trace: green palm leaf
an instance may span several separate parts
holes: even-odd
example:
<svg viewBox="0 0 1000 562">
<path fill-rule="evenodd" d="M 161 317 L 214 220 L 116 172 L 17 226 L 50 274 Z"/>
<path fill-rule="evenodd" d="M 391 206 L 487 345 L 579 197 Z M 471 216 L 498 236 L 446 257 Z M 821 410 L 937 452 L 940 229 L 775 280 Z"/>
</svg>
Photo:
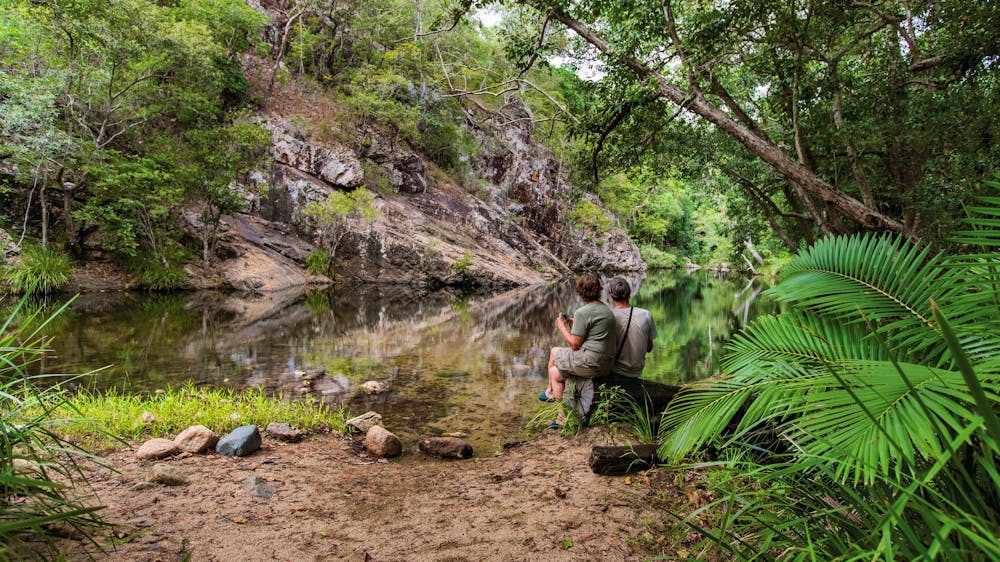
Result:
<svg viewBox="0 0 1000 562">
<path fill-rule="evenodd" d="M 951 280 L 961 275 L 955 271 L 940 267 L 941 255 L 931 255 L 929 249 L 903 237 L 884 235 L 865 234 L 849 237 L 824 239 L 798 257 L 787 269 L 785 279 L 769 292 L 778 300 L 807 308 L 824 317 L 837 322 L 875 325 L 891 350 L 913 354 L 917 353 L 929 356 L 936 362 L 943 363 L 949 359 L 947 349 L 935 327 L 929 301 L 952 302 L 965 289 Z"/>
<path fill-rule="evenodd" d="M 787 412 L 793 421 L 787 428 L 788 437 L 808 454 L 837 460 L 836 477 L 872 483 L 879 474 L 911 474 L 923 463 L 937 459 L 944 453 L 946 444 L 967 425 L 978 419 L 973 410 L 975 401 L 959 372 L 906 363 L 886 362 L 843 363 L 835 374 L 789 382 L 794 386 L 804 386 L 798 392 L 803 399 Z M 1000 398 L 1000 377 L 983 375 L 979 378 L 995 400 Z"/>
<path fill-rule="evenodd" d="M 866 359 L 875 360 L 886 359 L 886 350 L 870 337 L 865 326 L 858 324 L 843 324 L 823 318 L 807 310 L 799 311 L 795 310 L 776 316 L 759 317 L 747 330 L 735 335 L 727 347 L 721 362 L 722 370 L 738 378 L 745 373 L 752 373 L 760 369 L 761 362 L 782 362 L 819 367 L 831 362 Z"/>
</svg>

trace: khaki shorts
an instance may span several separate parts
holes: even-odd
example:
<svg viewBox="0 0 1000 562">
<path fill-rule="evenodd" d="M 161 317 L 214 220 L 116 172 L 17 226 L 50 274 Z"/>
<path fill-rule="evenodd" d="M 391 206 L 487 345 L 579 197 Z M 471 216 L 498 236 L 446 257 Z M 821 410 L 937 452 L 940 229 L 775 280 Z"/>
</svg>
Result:
<svg viewBox="0 0 1000 562">
<path fill-rule="evenodd" d="M 613 363 L 612 358 L 594 351 L 581 349 L 576 350 L 566 347 L 557 347 L 555 353 L 554 363 L 563 376 L 574 376 L 586 378 L 592 378 L 605 376 L 609 374 Z"/>
</svg>

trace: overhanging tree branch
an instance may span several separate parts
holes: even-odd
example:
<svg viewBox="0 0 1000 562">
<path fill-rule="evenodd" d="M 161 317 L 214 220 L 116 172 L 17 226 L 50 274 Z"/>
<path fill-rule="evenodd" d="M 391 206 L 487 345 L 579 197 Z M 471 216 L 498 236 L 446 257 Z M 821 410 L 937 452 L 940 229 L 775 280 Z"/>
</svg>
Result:
<svg viewBox="0 0 1000 562">
<path fill-rule="evenodd" d="M 800 163 L 792 159 L 773 143 L 759 136 L 696 93 L 688 106 L 690 111 L 708 121 L 729 135 L 795 185 L 810 195 L 825 202 L 828 206 L 867 229 L 893 231 L 913 235 L 904 224 L 884 214 L 841 192 Z M 671 83 L 666 77 L 632 55 L 621 55 L 618 60 L 638 75 L 653 80 L 660 95 L 677 106 L 684 105 L 691 94 Z M 611 44 L 587 25 L 559 9 L 551 10 L 551 15 L 604 54 L 611 50 Z"/>
</svg>

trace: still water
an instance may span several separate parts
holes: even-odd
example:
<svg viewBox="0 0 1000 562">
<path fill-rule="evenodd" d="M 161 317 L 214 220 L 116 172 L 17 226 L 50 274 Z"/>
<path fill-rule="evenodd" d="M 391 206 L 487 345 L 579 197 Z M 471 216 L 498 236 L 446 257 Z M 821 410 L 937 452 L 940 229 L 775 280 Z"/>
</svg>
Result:
<svg viewBox="0 0 1000 562">
<path fill-rule="evenodd" d="M 208 293 L 168 295 L 96 294 L 80 296 L 46 331 L 51 352 L 40 367 L 47 373 L 79 373 L 102 368 L 90 381 L 97 388 L 119 387 L 137 393 L 186 383 L 217 387 L 261 386 L 291 399 L 309 392 L 335 405 L 345 403 L 355 415 L 371 409 L 382 413 L 386 427 L 410 443 L 420 437 L 462 432 L 479 454 L 489 454 L 518 435 L 540 405 L 535 398 L 544 387 L 548 348 L 561 342 L 553 322 L 560 311 L 570 312 L 581 304 L 573 290 L 573 279 L 548 285 L 524 287 L 497 294 L 469 296 L 446 291 L 424 292 L 405 287 L 357 286 L 310 293 L 299 291 L 252 297 Z M 702 272 L 652 272 L 643 279 L 632 279 L 634 304 L 650 310 L 660 334 L 648 358 L 644 377 L 666 383 L 678 383 L 713 374 L 721 345 L 755 316 L 772 312 L 777 306 L 761 297 L 761 281 Z M 358 387 L 371 380 L 388 384 L 389 392 L 366 396 Z"/>
</svg>

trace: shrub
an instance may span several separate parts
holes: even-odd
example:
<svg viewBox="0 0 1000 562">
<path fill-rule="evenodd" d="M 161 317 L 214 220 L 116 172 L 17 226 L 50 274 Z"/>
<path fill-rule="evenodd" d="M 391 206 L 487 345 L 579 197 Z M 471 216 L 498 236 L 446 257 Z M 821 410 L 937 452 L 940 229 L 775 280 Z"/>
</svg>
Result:
<svg viewBox="0 0 1000 562">
<path fill-rule="evenodd" d="M 324 276 L 330 274 L 331 260 L 330 253 L 324 249 L 316 248 L 306 257 L 305 264 L 306 269 L 310 274 Z"/>
<path fill-rule="evenodd" d="M 612 220 L 606 216 L 597 205 L 590 201 L 584 199 L 579 201 L 569 216 L 570 221 L 574 227 L 581 229 L 586 229 L 593 230 L 600 234 L 608 232 L 614 224 Z"/>
<path fill-rule="evenodd" d="M 7 268 L 3 274 L 14 292 L 27 295 L 51 293 L 68 283 L 72 276 L 72 271 L 69 259 L 65 254 L 53 248 L 34 244 L 26 244 L 20 255 L 20 262 Z"/>
<path fill-rule="evenodd" d="M 468 278 L 471 274 L 471 265 L 473 257 L 471 252 L 466 249 L 462 257 L 451 264 L 451 268 L 464 277 Z"/>
</svg>

